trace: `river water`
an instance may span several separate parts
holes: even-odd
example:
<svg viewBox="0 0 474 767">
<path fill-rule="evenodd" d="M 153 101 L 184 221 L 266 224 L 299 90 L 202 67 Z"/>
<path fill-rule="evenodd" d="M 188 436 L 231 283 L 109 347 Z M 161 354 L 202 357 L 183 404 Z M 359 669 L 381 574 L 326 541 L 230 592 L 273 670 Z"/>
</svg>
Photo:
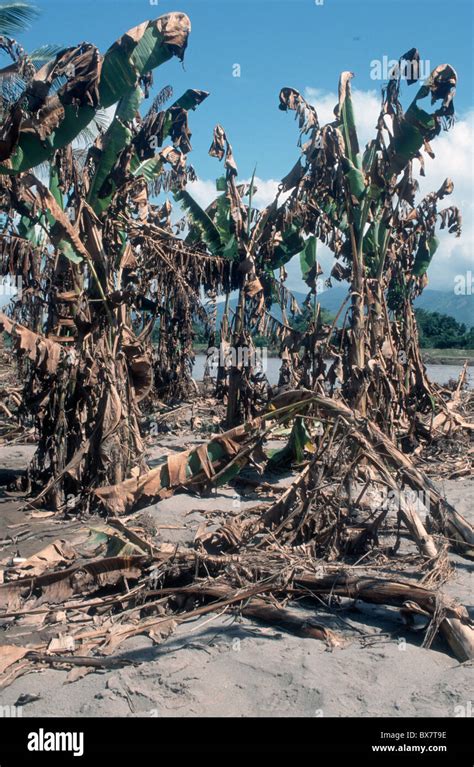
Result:
<svg viewBox="0 0 474 767">
<path fill-rule="evenodd" d="M 426 369 L 430 380 L 441 385 L 445 384 L 451 379 L 457 379 L 462 369 L 462 364 L 449 365 L 433 364 L 427 364 Z M 268 380 L 271 385 L 277 384 L 278 380 L 281 361 L 279 358 L 269 357 L 265 360 L 266 366 L 266 373 Z M 205 360 L 206 358 L 204 354 L 196 354 L 193 376 L 197 381 L 202 380 L 204 371 Z M 469 388 L 474 388 L 474 366 L 468 367 L 468 374 L 467 378 Z"/>
</svg>

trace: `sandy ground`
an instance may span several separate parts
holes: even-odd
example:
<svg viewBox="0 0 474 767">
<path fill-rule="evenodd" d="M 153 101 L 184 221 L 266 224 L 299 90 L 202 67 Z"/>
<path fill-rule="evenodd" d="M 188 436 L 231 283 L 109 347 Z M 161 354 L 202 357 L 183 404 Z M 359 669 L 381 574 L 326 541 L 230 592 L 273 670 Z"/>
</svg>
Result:
<svg viewBox="0 0 474 767">
<path fill-rule="evenodd" d="M 146 637 L 135 637 L 122 645 L 118 654 L 136 664 L 114 671 L 95 671 L 74 682 L 67 682 L 67 670 L 41 670 L 19 678 L 0 694 L 0 705 L 14 705 L 25 694 L 33 699 L 23 707 L 23 716 L 310 716 L 314 717 L 333 716 L 427 716 L 456 717 L 468 710 L 473 697 L 473 665 L 459 663 L 439 641 L 429 650 L 421 648 L 421 634 L 407 629 L 396 610 L 359 604 L 346 606 L 337 613 L 299 609 L 348 637 L 345 647 L 328 651 L 322 642 L 297 637 L 283 631 L 229 614 L 206 616 L 184 624 L 163 644 L 155 645 Z M 181 494 L 139 512 L 138 516 L 156 527 L 161 541 L 191 541 L 207 510 L 218 512 L 253 503 L 239 498 L 230 490 L 221 490 L 208 499 Z M 25 557 L 68 531 L 64 523 L 48 520 L 27 522 L 35 537 L 1 548 L 1 560 L 18 550 Z M 456 574 L 444 590 L 457 596 L 473 612 L 472 571 L 468 562 L 454 556 Z M 14 494 L 1 491 L 0 539 L 25 528 L 16 527 L 25 519 L 25 512 L 20 512 Z M 465 515 L 472 517 L 472 481 L 462 480 L 439 483 L 449 500 Z M 0 468 L 24 467 L 34 448 L 30 446 L 0 447 Z M 154 457 L 180 441 L 164 438 Z M 8 641 L 5 630 L 1 632 L 0 643 Z"/>
</svg>

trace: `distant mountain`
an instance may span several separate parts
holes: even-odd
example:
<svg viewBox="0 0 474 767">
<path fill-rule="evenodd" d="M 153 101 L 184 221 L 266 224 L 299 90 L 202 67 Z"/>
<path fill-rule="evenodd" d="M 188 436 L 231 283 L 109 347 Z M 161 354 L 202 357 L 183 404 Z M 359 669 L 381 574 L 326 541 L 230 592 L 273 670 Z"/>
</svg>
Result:
<svg viewBox="0 0 474 767">
<path fill-rule="evenodd" d="M 452 316 L 457 322 L 464 323 L 468 328 L 474 325 L 474 295 L 456 295 L 450 291 L 442 291 L 426 289 L 415 301 L 415 308 L 421 308 L 429 311 Z M 327 290 L 319 295 L 320 304 L 332 314 L 336 314 L 347 294 L 347 287 L 338 286 Z M 294 292 L 295 297 L 299 304 L 302 304 L 307 294 L 299 292 Z M 281 319 L 281 313 L 280 308 L 274 305 L 271 312 L 277 319 Z M 218 303 L 218 321 L 223 316 L 224 303 Z M 232 309 L 236 307 L 237 299 L 233 299 L 229 302 Z"/>
<path fill-rule="evenodd" d="M 415 308 L 424 309 L 428 311 L 448 315 L 454 318 L 457 322 L 464 323 L 468 328 L 474 325 L 474 295 L 456 295 L 451 291 L 442 291 L 427 289 L 415 300 Z M 320 301 L 321 305 L 335 315 L 347 293 L 346 287 L 335 287 L 320 294 Z"/>
<path fill-rule="evenodd" d="M 469 328 L 474 326 L 474 295 L 456 295 L 450 291 L 440 291 L 426 289 L 415 302 L 415 307 L 429 311 L 451 316 L 458 322 L 463 323 Z"/>
</svg>

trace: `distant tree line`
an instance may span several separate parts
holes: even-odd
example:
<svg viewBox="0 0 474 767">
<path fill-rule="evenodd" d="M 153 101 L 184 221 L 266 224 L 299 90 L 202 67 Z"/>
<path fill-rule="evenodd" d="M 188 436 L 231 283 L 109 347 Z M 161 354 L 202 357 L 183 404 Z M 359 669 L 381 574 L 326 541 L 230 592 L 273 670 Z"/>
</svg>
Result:
<svg viewBox="0 0 474 767">
<path fill-rule="evenodd" d="M 416 309 L 415 314 L 419 330 L 420 344 L 422 348 L 449 348 L 474 349 L 474 327 L 468 329 L 464 323 L 459 323 L 452 317 L 448 315 L 435 312 L 431 312 L 424 309 Z"/>
</svg>

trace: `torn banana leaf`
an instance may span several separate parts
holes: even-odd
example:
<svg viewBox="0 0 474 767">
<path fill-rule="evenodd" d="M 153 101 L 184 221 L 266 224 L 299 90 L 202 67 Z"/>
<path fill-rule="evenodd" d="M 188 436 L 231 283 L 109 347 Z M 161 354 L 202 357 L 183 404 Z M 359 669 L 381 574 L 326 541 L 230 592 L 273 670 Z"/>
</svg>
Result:
<svg viewBox="0 0 474 767">
<path fill-rule="evenodd" d="M 454 114 L 453 99 L 457 82 L 457 75 L 455 69 L 448 64 L 437 66 L 432 72 L 426 83 L 418 91 L 414 99 L 397 127 L 397 131 L 389 144 L 390 166 L 390 172 L 398 174 L 418 155 L 419 151 L 425 142 L 430 140 L 440 133 L 444 121 L 451 122 Z M 441 99 L 443 104 L 432 113 L 426 111 L 417 104 L 420 100 L 425 99 L 429 94 L 432 104 Z"/>
<path fill-rule="evenodd" d="M 14 340 L 19 351 L 25 353 L 40 371 L 53 375 L 56 373 L 63 353 L 63 349 L 61 345 L 32 331 L 13 321 L 3 313 L 0 313 L 0 328 L 9 334 Z"/>
<path fill-rule="evenodd" d="M 137 80 L 174 56 L 183 59 L 191 26 L 188 18 L 184 13 L 173 12 L 143 23 L 131 29 L 114 43 L 103 58 L 95 47 L 87 44 L 64 50 L 53 60 L 39 70 L 27 90 L 28 99 L 35 107 L 27 119 L 10 127 L 16 133 L 11 144 L 16 146 L 12 154 L 1 158 L 10 162 L 0 167 L 0 172 L 14 174 L 36 166 L 52 157 L 55 151 L 72 141 L 92 121 L 98 108 L 107 108 L 118 102 L 121 97 L 135 87 Z M 68 79 L 56 92 L 48 95 L 58 78 L 64 76 Z M 74 76 L 67 76 L 70 71 L 74 72 Z"/>
<path fill-rule="evenodd" d="M 74 595 L 91 594 L 107 585 L 113 585 L 117 583 L 123 578 L 130 580 L 138 579 L 141 574 L 143 565 L 149 560 L 149 556 L 119 556 L 95 560 L 55 572 L 50 572 L 34 577 L 21 579 L 0 585 L 0 608 L 8 611 L 22 609 L 26 604 L 29 609 L 45 603 L 52 604 L 59 604 Z"/>
<path fill-rule="evenodd" d="M 94 490 L 94 494 L 101 506 L 111 514 L 122 514 L 171 495 L 181 486 L 195 482 L 211 481 L 229 463 L 234 459 L 239 463 L 239 453 L 259 439 L 261 422 L 256 419 L 214 437 L 208 442 L 189 450 L 169 455 L 164 463 L 142 475 L 130 478 L 120 484 L 103 487 Z"/>
</svg>

